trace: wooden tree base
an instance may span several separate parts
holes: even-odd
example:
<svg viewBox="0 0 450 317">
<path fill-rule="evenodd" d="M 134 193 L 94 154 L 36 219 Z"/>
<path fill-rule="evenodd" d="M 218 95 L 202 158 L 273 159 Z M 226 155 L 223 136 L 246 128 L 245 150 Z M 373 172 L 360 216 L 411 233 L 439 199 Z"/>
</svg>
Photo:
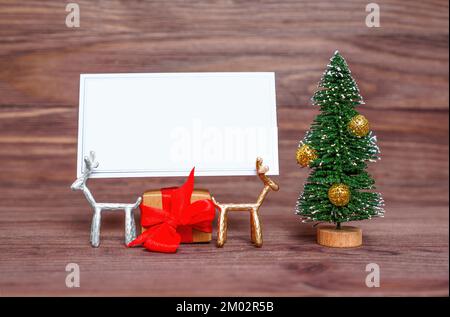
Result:
<svg viewBox="0 0 450 317">
<path fill-rule="evenodd" d="M 321 226 L 317 228 L 317 243 L 321 245 L 329 247 L 342 248 L 346 248 L 357 247 L 362 245 L 362 231 L 360 228 L 349 226 L 342 226 L 341 229 L 336 229 L 335 226 L 328 225 L 326 226 Z"/>
</svg>

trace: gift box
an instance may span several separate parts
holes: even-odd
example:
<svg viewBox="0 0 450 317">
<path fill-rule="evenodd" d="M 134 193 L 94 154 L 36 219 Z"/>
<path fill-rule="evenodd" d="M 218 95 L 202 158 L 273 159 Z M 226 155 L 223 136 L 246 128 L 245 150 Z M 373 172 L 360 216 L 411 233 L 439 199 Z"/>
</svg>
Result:
<svg viewBox="0 0 450 317">
<path fill-rule="evenodd" d="M 166 189 L 153 190 L 149 190 L 144 193 L 142 197 L 143 199 L 142 204 L 148 206 L 160 209 L 167 210 L 171 210 L 171 194 L 174 188 L 164 188 Z M 181 235 L 181 243 L 201 243 L 210 242 L 212 239 L 212 231 L 210 228 L 204 228 L 201 230 L 207 230 L 207 232 L 196 229 L 191 226 L 178 226 L 176 230 Z M 192 192 L 190 203 L 193 203 L 200 200 L 210 200 L 211 196 L 209 191 L 205 189 L 194 189 Z M 147 228 L 141 227 L 143 233 Z M 212 230 L 212 220 L 211 222 L 211 228 Z"/>
<path fill-rule="evenodd" d="M 182 243 L 209 242 L 212 237 L 212 224 L 215 214 L 215 206 L 208 191 L 206 190 L 194 190 L 194 169 L 193 167 L 184 185 L 177 187 L 165 188 L 158 190 L 146 191 L 143 195 L 143 200 L 140 206 L 142 232 L 137 238 L 128 244 L 128 247 L 133 247 L 141 245 L 150 251 L 157 252 L 172 253 L 176 252 L 181 242 Z"/>
</svg>

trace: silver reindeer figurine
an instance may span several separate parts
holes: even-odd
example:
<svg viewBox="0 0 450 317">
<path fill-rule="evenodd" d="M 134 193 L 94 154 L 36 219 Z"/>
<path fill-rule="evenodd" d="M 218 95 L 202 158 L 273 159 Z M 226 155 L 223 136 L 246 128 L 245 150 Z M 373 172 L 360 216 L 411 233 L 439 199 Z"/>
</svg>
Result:
<svg viewBox="0 0 450 317">
<path fill-rule="evenodd" d="M 142 199 L 140 196 L 134 204 L 108 203 L 97 203 L 88 188 L 86 183 L 95 168 L 97 168 L 99 164 L 95 159 L 95 154 L 92 150 L 89 157 L 84 158 L 85 167 L 82 176 L 75 181 L 71 186 L 71 190 L 81 190 L 94 210 L 91 228 L 90 240 L 92 247 L 98 247 L 100 244 L 100 237 L 101 215 L 102 210 L 124 210 L 125 214 L 125 244 L 127 245 L 136 238 L 136 229 L 133 211 L 135 209 L 140 205 Z"/>
</svg>

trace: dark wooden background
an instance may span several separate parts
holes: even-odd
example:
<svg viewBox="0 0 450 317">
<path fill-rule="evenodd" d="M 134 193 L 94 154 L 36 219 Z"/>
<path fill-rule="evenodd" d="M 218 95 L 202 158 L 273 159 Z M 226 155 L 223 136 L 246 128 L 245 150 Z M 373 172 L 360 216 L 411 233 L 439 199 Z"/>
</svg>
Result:
<svg viewBox="0 0 450 317">
<path fill-rule="evenodd" d="M 0 1 L 0 295 L 354 295 L 448 295 L 449 189 L 448 184 L 449 144 L 448 33 L 449 27 L 448 0 L 419 1 L 381 0 L 381 28 L 365 27 L 365 5 L 370 1 L 237 1 L 77 1 L 81 9 L 81 27 L 73 30 L 65 26 L 65 1 Z M 123 215 L 111 213 L 103 216 L 102 246 L 95 250 L 88 245 L 91 210 L 80 193 L 70 192 L 69 185 L 75 179 L 79 74 L 105 72 L 192 72 L 196 71 L 276 71 L 281 175 L 277 178 L 282 191 L 270 194 L 261 211 L 266 241 L 262 249 L 255 249 L 249 244 L 247 215 L 230 215 L 229 240 L 224 249 L 216 249 L 213 243 L 204 245 L 183 245 L 177 254 L 158 254 L 123 247 Z M 387 202 L 386 218 L 357 223 L 364 230 L 364 247 L 349 250 L 327 249 L 314 244 L 314 228 L 301 223 L 293 213 L 296 200 L 309 170 L 297 168 L 294 157 L 297 144 L 317 113 L 309 101 L 330 57 L 337 48 L 347 59 L 367 104 L 359 109 L 369 119 L 379 139 L 383 159 L 369 168 Z M 93 189 L 98 200 L 129 201 L 145 189 L 181 184 L 182 178 L 128 179 L 93 181 Z M 220 201 L 253 201 L 261 185 L 255 177 L 206 177 L 197 179 L 198 186 L 209 188 Z M 65 265 L 71 262 L 79 263 L 81 270 L 81 288 L 68 290 L 65 285 Z M 379 263 L 381 270 L 381 288 L 365 287 L 366 263 Z"/>
</svg>

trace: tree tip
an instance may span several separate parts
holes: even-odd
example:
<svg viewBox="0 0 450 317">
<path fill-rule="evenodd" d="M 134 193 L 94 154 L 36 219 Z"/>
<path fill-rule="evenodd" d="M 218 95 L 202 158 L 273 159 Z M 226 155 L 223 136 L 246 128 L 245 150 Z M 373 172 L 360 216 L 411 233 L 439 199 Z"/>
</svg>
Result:
<svg viewBox="0 0 450 317">
<path fill-rule="evenodd" d="M 342 58 L 341 54 L 340 54 L 339 50 L 335 50 L 333 55 L 330 59 L 331 61 Z"/>
</svg>

